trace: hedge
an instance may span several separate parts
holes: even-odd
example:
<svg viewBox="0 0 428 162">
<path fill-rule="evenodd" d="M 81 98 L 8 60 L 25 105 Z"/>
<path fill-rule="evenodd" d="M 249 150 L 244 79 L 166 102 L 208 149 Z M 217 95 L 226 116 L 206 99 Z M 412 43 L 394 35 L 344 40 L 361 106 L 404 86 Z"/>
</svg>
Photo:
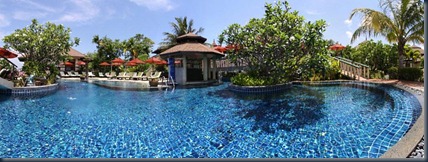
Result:
<svg viewBox="0 0 428 162">
<path fill-rule="evenodd" d="M 399 78 L 400 80 L 417 81 L 422 77 L 423 73 L 421 69 L 417 68 L 399 68 L 398 71 Z"/>
</svg>

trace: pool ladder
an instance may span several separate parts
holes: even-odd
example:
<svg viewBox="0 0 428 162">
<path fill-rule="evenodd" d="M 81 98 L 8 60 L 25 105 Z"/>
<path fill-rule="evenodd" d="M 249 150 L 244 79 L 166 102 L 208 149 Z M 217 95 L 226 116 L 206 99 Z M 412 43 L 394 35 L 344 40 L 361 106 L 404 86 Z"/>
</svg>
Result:
<svg viewBox="0 0 428 162">
<path fill-rule="evenodd" d="M 172 84 L 175 89 L 175 84 L 176 86 L 174 79 L 173 80 L 172 76 L 169 76 L 167 81 L 167 85 Z M 168 82 L 172 81 L 171 82 L 171 83 Z"/>
</svg>

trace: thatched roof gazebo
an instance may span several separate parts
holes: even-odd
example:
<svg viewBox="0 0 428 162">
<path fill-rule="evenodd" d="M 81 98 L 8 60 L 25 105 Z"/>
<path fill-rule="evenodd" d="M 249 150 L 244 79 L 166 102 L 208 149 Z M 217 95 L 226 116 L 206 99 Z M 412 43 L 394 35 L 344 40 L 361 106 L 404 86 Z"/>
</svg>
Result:
<svg viewBox="0 0 428 162">
<path fill-rule="evenodd" d="M 206 38 L 197 35 L 192 33 L 188 33 L 188 34 L 180 36 L 176 40 L 178 44 L 170 48 L 159 54 L 160 57 L 164 59 L 168 59 L 169 70 L 169 74 L 175 81 L 177 83 L 181 85 L 192 84 L 204 84 L 208 82 L 216 81 L 216 73 L 217 73 L 215 60 L 220 58 L 224 56 L 224 54 L 219 52 L 208 46 L 204 45 Z M 174 64 L 176 59 L 180 60 L 180 64 Z"/>
</svg>

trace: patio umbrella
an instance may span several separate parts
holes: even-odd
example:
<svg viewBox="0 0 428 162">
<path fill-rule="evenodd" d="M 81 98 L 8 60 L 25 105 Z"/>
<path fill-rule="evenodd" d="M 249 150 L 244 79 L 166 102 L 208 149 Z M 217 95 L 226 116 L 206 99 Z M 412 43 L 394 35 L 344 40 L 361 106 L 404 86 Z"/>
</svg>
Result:
<svg viewBox="0 0 428 162">
<path fill-rule="evenodd" d="M 4 57 L 5 58 L 16 58 L 18 55 L 10 51 L 3 48 L 0 48 L 0 56 Z"/>
<path fill-rule="evenodd" d="M 112 70 L 112 66 L 118 66 L 122 65 L 125 61 L 120 58 L 116 58 L 111 61 L 112 62 L 111 65 L 111 72 Z"/>
<path fill-rule="evenodd" d="M 146 63 L 155 64 L 161 61 L 161 60 L 155 57 L 152 57 L 150 58 L 145 61 Z"/>
<path fill-rule="evenodd" d="M 110 64 L 106 62 L 103 62 L 98 65 L 102 66 L 110 66 Z"/>
<path fill-rule="evenodd" d="M 144 61 L 147 63 L 148 63 L 152 64 L 151 69 L 153 69 L 153 64 L 157 64 L 161 62 L 161 60 L 160 59 L 155 57 L 152 57 Z"/>
<path fill-rule="evenodd" d="M 98 65 L 102 66 L 110 66 L 110 64 L 106 62 L 103 62 Z"/>
<path fill-rule="evenodd" d="M 64 62 L 64 65 L 67 66 L 73 66 L 73 63 L 72 63 L 68 61 Z"/>
<path fill-rule="evenodd" d="M 80 66 L 86 65 L 86 63 L 82 61 L 80 61 L 76 64 Z"/>
<path fill-rule="evenodd" d="M 130 61 L 126 63 L 125 66 L 136 66 L 137 64 L 133 62 Z"/>
<path fill-rule="evenodd" d="M 118 63 L 123 64 L 125 61 L 120 58 L 116 58 L 110 62 L 114 63 Z"/>
<path fill-rule="evenodd" d="M 213 49 L 218 51 L 220 52 L 223 53 L 228 50 L 227 49 L 226 47 L 219 46 L 217 46 Z"/>
<path fill-rule="evenodd" d="M 161 60 L 161 61 L 155 63 L 155 64 L 160 65 L 164 65 L 168 64 L 165 60 Z"/>
<path fill-rule="evenodd" d="M 137 58 L 134 59 L 128 62 L 131 62 L 137 64 L 142 64 L 146 63 Z"/>
<path fill-rule="evenodd" d="M 331 46 L 330 45 L 329 49 L 335 51 L 335 52 L 343 50 L 345 47 L 346 49 L 346 47 L 340 44 L 335 44 Z"/>
<path fill-rule="evenodd" d="M 335 44 L 331 46 L 330 45 L 329 49 L 335 51 L 339 51 L 345 49 L 343 48 L 347 48 L 346 47 L 340 44 Z"/>
</svg>

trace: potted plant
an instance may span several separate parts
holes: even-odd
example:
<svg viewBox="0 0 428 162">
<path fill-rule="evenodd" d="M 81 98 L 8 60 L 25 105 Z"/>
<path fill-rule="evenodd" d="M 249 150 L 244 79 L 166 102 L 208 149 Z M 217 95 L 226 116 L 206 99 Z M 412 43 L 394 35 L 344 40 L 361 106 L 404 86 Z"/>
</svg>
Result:
<svg viewBox="0 0 428 162">
<path fill-rule="evenodd" d="M 149 85 L 154 87 L 158 86 L 159 78 L 148 78 L 149 82 Z"/>
<path fill-rule="evenodd" d="M 81 74 L 80 76 L 80 80 L 83 81 L 85 81 L 86 78 L 86 74 Z"/>
</svg>

